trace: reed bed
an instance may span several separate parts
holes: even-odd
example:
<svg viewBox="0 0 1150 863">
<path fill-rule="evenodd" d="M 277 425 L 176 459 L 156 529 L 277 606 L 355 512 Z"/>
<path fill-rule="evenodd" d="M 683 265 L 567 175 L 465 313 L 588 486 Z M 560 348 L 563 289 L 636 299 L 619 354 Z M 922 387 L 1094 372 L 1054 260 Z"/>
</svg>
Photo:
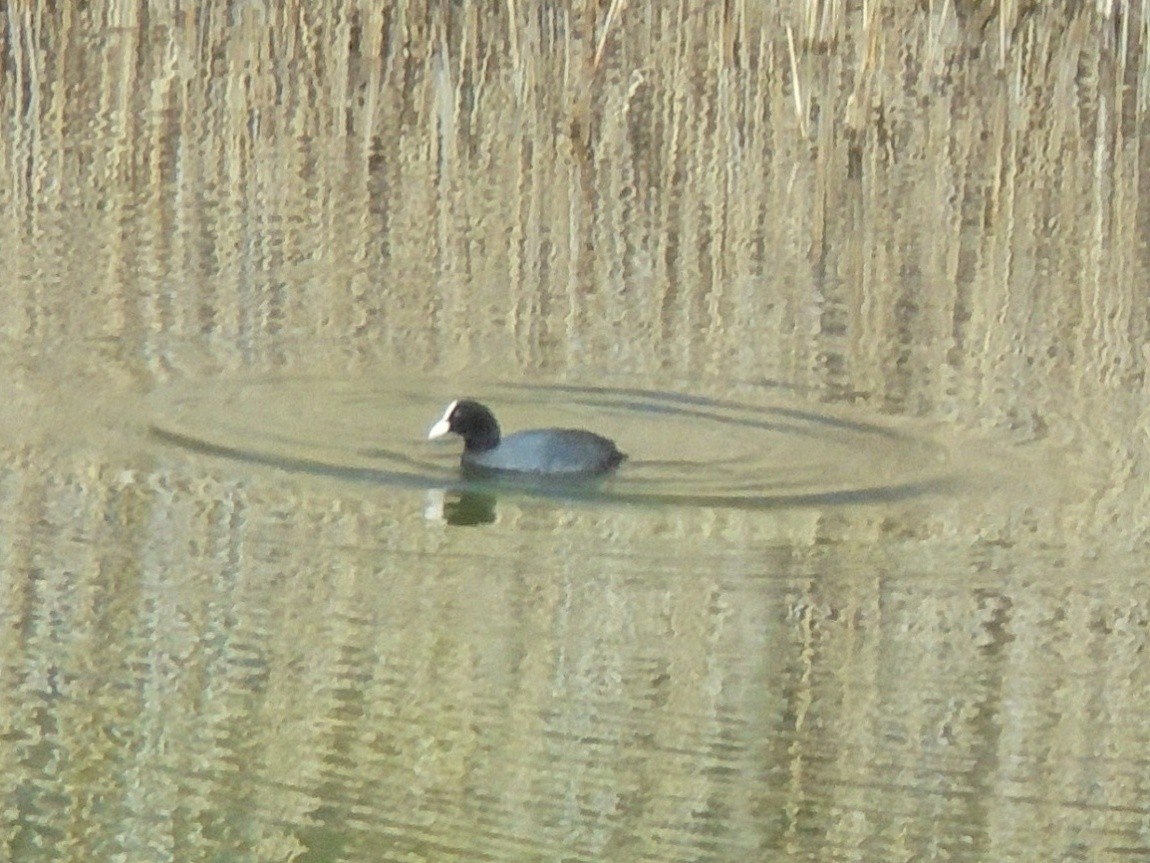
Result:
<svg viewBox="0 0 1150 863">
<path fill-rule="evenodd" d="M 186 807 L 186 843 L 204 842 L 220 805 L 266 814 L 268 856 L 301 854 L 291 824 L 319 817 L 310 789 L 343 780 L 347 764 L 372 767 L 336 789 L 358 825 L 379 811 L 439 813 L 458 843 L 475 836 L 465 780 L 497 791 L 487 828 L 510 845 L 532 812 L 566 828 L 565 813 L 541 808 L 572 796 L 582 815 L 631 801 L 636 859 L 706 803 L 803 857 L 823 837 L 881 860 L 937 853 L 942 815 L 956 843 L 945 852 L 1007 860 L 1040 833 L 1044 859 L 1080 853 L 1082 835 L 1128 848 L 1145 838 L 1120 832 L 1146 811 L 1138 767 L 1147 690 L 1141 646 L 1147 603 L 1102 578 L 1046 579 L 1053 571 L 1143 548 L 1150 523 L 1146 403 L 1150 305 L 1145 197 L 1148 3 L 1007 0 L 589 3 L 323 2 L 6 4 L 0 7 L 0 363 L 14 392 L 123 376 L 145 387 L 182 375 L 394 368 L 500 370 L 499 377 L 635 381 L 734 396 L 772 381 L 801 396 L 988 433 L 1046 469 L 1069 452 L 1093 478 L 1070 506 L 961 502 L 889 518 L 863 513 L 684 514 L 651 537 L 643 520 L 579 513 L 507 562 L 514 571 L 553 573 L 555 583 L 525 586 L 468 572 L 483 589 L 465 601 L 440 559 L 496 559 L 507 551 L 423 530 L 402 534 L 402 503 L 166 471 L 12 452 L 5 487 L 13 562 L 37 577 L 4 583 L 10 609 L 44 626 L 7 626 L 5 657 L 28 654 L 44 668 L 144 669 L 142 684 L 51 698 L 70 757 L 59 759 L 60 788 L 121 806 L 105 818 L 73 817 L 65 837 L 88 860 L 93 830 L 156 847 L 173 840 L 158 812 Z M 558 681 L 590 704 L 579 670 L 533 660 L 600 650 L 625 702 L 662 705 L 646 727 L 627 714 L 625 753 L 647 745 L 653 768 L 638 788 L 623 763 L 580 761 L 589 735 L 580 727 L 541 730 Z M 718 535 L 748 551 L 733 564 L 763 571 L 684 575 L 650 590 L 576 570 L 586 551 L 564 544 L 599 530 L 605 555 L 658 557 Z M 788 724 L 764 742 L 736 717 L 778 692 Z M 518 736 L 495 740 L 478 734 L 473 710 L 505 699 Z M 771 774 L 724 786 L 729 751 L 750 752 Z M 542 649 L 508 643 L 521 668 L 480 647 L 534 632 Z M 576 838 L 583 857 L 610 857 L 593 826 Z M 2 693 L 10 715 L 33 708 L 18 683 Z M 734 656 L 764 656 L 744 677 L 721 672 Z M 632 627 L 607 644 L 601 632 L 623 608 Z M 940 558 L 975 584 L 932 581 Z M 712 771 L 670 763 L 707 746 Z M 9 764 L 7 800 L 35 792 Z M 427 826 L 388 822 L 394 840 L 425 836 Z M 641 644 L 665 645 L 667 669 L 649 663 Z M 368 830 L 335 843 L 375 853 Z M 128 779 L 103 768 L 137 752 Z M 929 778 L 897 774 L 897 765 L 924 765 Z M 827 808 L 860 817 L 818 822 Z M 528 767 L 539 783 L 518 798 Z M 96 676 L 59 676 L 75 689 Z"/>
<path fill-rule="evenodd" d="M 156 4 L 8 4 L 0 31 L 0 173 L 4 178 L 0 239 L 14 274 L 0 321 L 16 354 L 60 341 L 112 340 L 129 375 L 167 375 L 180 368 L 190 342 L 227 368 L 393 362 L 426 368 L 490 367 L 587 379 L 607 372 L 726 388 L 779 380 L 812 397 L 1001 431 L 1017 440 L 1077 440 L 1107 460 L 1136 417 L 1146 381 L 1145 208 L 1140 205 L 1148 63 L 1146 3 L 886 2 L 524 4 L 510 0 L 493 5 L 422 2 L 210 5 L 195 9 Z M 1110 416 L 1113 433 L 1098 441 L 1082 417 Z"/>
</svg>

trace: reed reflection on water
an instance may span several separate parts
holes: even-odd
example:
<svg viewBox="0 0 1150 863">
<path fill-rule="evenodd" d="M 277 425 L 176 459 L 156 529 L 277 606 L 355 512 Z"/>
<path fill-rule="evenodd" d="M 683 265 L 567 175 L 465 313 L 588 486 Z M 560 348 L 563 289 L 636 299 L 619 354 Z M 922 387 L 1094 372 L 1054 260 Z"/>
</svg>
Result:
<svg viewBox="0 0 1150 863">
<path fill-rule="evenodd" d="M 1007 3 L 877 4 L 437 4 L 398 2 L 209 6 L 13 3 L 0 6 L 0 361 L 7 391 L 0 407 L 0 702 L 0 858 L 20 860 L 789 859 L 1121 860 L 1146 856 L 1150 599 L 1143 570 L 1148 520 L 1146 220 L 1142 200 L 1149 21 L 1138 4 Z M 780 419 L 784 410 L 896 431 L 925 463 L 945 451 L 948 481 L 898 495 L 732 508 L 689 488 L 675 506 L 627 499 L 627 486 L 591 499 L 459 495 L 447 454 L 413 448 L 430 414 L 461 393 L 501 392 L 521 411 L 600 410 L 647 460 L 630 482 L 683 483 L 651 464 L 704 438 L 722 488 L 761 492 L 752 464 L 786 463 L 813 487 L 828 464 L 872 489 L 908 466 L 848 441 L 822 461 L 793 433 L 784 454 L 698 430 L 682 410 L 663 425 L 612 400 L 637 391 Z M 166 429 L 207 445 L 179 447 L 147 430 Z M 420 482 L 372 481 L 371 470 L 414 475 Z"/>
</svg>

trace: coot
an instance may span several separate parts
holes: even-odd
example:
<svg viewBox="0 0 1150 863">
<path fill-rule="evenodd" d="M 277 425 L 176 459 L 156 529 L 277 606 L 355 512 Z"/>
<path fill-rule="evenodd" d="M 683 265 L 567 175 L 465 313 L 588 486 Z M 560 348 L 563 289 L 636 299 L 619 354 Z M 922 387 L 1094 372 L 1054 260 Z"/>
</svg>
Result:
<svg viewBox="0 0 1150 863">
<path fill-rule="evenodd" d="M 573 429 L 540 429 L 517 432 L 502 439 L 499 426 L 492 412 L 485 406 L 473 400 L 460 399 L 450 403 L 441 419 L 429 429 L 428 439 L 435 439 L 452 432 L 462 436 L 465 445 L 461 463 L 465 472 L 480 474 L 526 474 L 572 476 L 586 476 L 606 473 L 616 468 L 626 457 L 611 440 L 589 431 Z"/>
</svg>

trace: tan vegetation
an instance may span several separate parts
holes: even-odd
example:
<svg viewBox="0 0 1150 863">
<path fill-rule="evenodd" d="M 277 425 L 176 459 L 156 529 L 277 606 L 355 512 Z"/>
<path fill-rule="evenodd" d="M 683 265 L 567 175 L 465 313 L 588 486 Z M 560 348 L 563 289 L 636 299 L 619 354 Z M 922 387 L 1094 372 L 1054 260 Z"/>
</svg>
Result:
<svg viewBox="0 0 1150 863">
<path fill-rule="evenodd" d="M 965 497 L 899 506 L 761 513 L 553 510 L 508 504 L 501 530 L 461 534 L 422 524 L 413 497 L 231 472 L 195 461 L 51 447 L 61 429 L 5 449 L 0 713 L 11 718 L 0 795 L 20 808 L 5 847 L 38 830 L 73 859 L 244 856 L 290 859 L 306 840 L 373 860 L 397 857 L 645 859 L 734 837 L 747 860 L 766 847 L 803 858 L 1057 859 L 1144 847 L 1147 601 L 1141 564 L 1150 512 L 1147 488 L 1148 234 L 1144 187 L 1150 15 L 1145 0 L 797 0 L 789 2 L 533 2 L 37 3 L 0 4 L 0 360 L 10 392 L 3 419 L 67 392 L 78 406 L 47 416 L 85 430 L 101 389 L 244 373 L 425 372 L 626 383 L 735 396 L 778 382 L 805 399 L 924 419 L 955 439 L 958 470 L 984 463 L 972 431 L 1002 445 L 1022 477 L 1066 491 L 1053 501 L 1027 487 L 994 502 Z"/>
</svg>

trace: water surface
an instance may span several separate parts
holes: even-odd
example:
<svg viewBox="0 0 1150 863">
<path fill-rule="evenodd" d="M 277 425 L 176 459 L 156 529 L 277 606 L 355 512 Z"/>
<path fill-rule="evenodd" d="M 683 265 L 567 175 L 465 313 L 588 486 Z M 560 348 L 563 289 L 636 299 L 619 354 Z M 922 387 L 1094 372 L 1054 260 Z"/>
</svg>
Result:
<svg viewBox="0 0 1150 863">
<path fill-rule="evenodd" d="M 459 440 L 431 446 L 424 438 L 436 410 L 427 393 L 459 385 L 407 373 L 393 378 L 220 381 L 155 392 L 150 399 L 154 438 L 188 450 L 300 472 L 396 486 L 591 499 L 604 503 L 659 503 L 692 506 L 760 507 L 889 499 L 912 496 L 943 485 L 950 471 L 945 446 L 873 418 L 799 403 L 768 386 L 749 387 L 740 400 L 622 387 L 471 382 L 498 411 L 509 432 L 519 428 L 592 426 L 624 446 L 629 458 L 620 470 L 604 480 L 575 482 L 546 479 L 465 480 L 459 473 Z"/>
<path fill-rule="evenodd" d="M 1150 847 L 1147 538 L 1150 534 L 1147 261 L 1142 189 L 1147 26 L 1137 10 L 1063 4 L 768 5 L 484 7 L 405 0 L 169 10 L 153 5 L 12 3 L 0 6 L 0 372 L 0 859 L 95 860 L 1136 860 Z M 488 400 L 507 429 L 570 424 L 602 430 L 632 455 L 619 475 L 584 489 L 472 487 L 458 477 L 458 445 L 422 439 L 447 402 L 465 394 Z"/>
</svg>

